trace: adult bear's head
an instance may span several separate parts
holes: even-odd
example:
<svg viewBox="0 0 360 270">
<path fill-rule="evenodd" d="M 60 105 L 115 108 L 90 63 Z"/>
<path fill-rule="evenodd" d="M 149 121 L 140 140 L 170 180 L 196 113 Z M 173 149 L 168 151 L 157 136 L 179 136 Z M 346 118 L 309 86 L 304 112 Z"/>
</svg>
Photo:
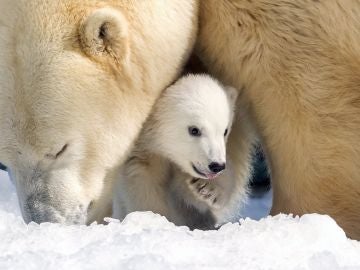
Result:
<svg viewBox="0 0 360 270">
<path fill-rule="evenodd" d="M 9 168 L 11 178 L 16 186 L 21 209 L 26 222 L 36 222 L 87 223 L 101 218 L 107 214 L 105 210 L 111 203 L 111 189 L 117 166 L 121 164 L 160 92 L 175 79 L 193 44 L 196 21 L 196 2 L 183 0 L 167 1 L 99 1 L 83 0 L 47 1 L 41 0 L 21 1 L 0 0 L 0 102 L 0 161 Z"/>
</svg>

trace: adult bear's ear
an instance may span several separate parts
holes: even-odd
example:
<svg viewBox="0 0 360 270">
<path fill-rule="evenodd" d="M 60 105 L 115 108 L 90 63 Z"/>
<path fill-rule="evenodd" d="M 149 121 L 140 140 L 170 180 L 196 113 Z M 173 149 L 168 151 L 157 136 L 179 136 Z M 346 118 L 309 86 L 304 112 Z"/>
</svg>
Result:
<svg viewBox="0 0 360 270">
<path fill-rule="evenodd" d="M 80 27 L 80 40 L 82 48 L 87 55 L 92 56 L 101 56 L 108 55 L 114 58 L 116 62 L 120 63 L 126 60 L 129 54 L 128 25 L 127 19 L 124 16 L 120 11 L 108 7 L 106 8 L 101 8 L 96 10 L 86 18 Z"/>
</svg>

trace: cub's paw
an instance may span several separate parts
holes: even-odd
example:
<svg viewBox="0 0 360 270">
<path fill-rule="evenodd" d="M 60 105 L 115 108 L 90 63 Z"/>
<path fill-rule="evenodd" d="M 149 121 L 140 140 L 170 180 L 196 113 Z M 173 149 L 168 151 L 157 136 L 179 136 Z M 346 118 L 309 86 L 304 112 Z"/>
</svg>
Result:
<svg viewBox="0 0 360 270">
<path fill-rule="evenodd" d="M 224 196 L 224 195 L 220 186 L 216 185 L 217 184 L 208 180 L 197 178 L 191 178 L 188 183 L 190 189 L 194 196 L 201 201 L 205 202 L 210 207 L 216 208 L 220 208 L 223 206 Z"/>
</svg>

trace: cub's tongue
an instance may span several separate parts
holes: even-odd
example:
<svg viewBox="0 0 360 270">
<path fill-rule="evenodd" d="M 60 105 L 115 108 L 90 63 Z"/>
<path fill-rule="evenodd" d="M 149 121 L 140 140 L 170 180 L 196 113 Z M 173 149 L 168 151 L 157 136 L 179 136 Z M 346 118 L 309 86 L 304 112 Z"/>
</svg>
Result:
<svg viewBox="0 0 360 270">
<path fill-rule="evenodd" d="M 211 180 L 217 177 L 219 175 L 216 173 L 212 173 L 214 174 L 206 174 L 206 178 L 210 180 Z"/>
</svg>

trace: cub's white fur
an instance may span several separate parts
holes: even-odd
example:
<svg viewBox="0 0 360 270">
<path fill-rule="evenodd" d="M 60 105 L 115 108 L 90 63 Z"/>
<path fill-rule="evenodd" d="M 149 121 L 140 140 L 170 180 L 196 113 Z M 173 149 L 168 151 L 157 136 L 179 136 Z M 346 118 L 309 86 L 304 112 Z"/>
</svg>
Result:
<svg viewBox="0 0 360 270">
<path fill-rule="evenodd" d="M 221 168 L 212 172 L 211 164 L 225 165 L 226 159 L 226 142 L 233 118 L 233 110 L 237 96 L 237 91 L 231 88 L 225 89 L 216 81 L 207 75 L 190 75 L 181 79 L 166 90 L 157 103 L 152 114 L 145 124 L 141 134 L 129 158 L 121 170 L 120 177 L 115 193 L 114 206 L 114 217 L 122 219 L 130 212 L 137 211 L 151 211 L 162 214 L 178 225 L 186 225 L 192 228 L 212 228 L 216 224 L 228 220 L 229 216 L 227 212 L 234 211 L 240 200 L 245 198 L 246 191 L 245 184 L 235 181 L 231 174 L 231 167 L 220 175 Z M 230 165 L 228 160 L 226 167 Z"/>
</svg>

